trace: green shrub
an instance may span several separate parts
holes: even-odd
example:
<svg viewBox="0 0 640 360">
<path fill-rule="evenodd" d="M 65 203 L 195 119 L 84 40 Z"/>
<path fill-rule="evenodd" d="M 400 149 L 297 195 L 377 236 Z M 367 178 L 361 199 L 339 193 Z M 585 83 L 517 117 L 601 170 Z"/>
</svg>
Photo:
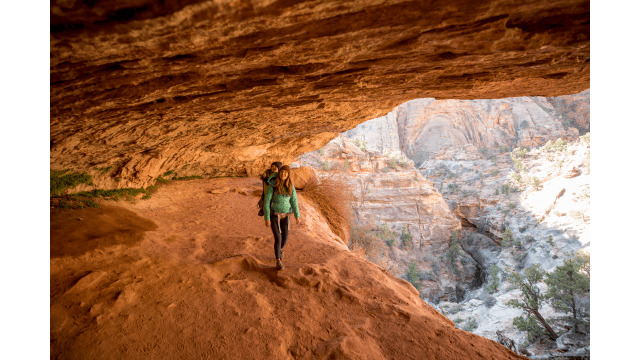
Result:
<svg viewBox="0 0 640 360">
<path fill-rule="evenodd" d="M 500 152 L 509 152 L 509 147 L 505 145 L 504 146 L 500 146 Z"/>
<path fill-rule="evenodd" d="M 468 321 L 464 327 L 464 330 L 470 332 L 471 332 L 478 328 L 478 325 L 476 320 L 474 319 L 472 319 Z"/>
<path fill-rule="evenodd" d="M 329 171 L 330 170 L 330 166 L 328 161 L 324 161 L 323 164 L 323 168 L 325 171 Z"/>
<path fill-rule="evenodd" d="M 526 170 L 526 166 L 524 164 L 521 159 L 517 159 L 514 161 L 514 165 L 517 170 L 521 172 Z"/>
<path fill-rule="evenodd" d="M 161 176 L 163 177 L 171 175 L 175 173 L 175 171 L 173 170 L 171 170 L 166 172 Z"/>
<path fill-rule="evenodd" d="M 345 166 L 344 164 L 345 170 L 347 170 L 349 169 L 349 160 L 347 159 L 345 159 Z"/>
<path fill-rule="evenodd" d="M 430 271 L 427 272 L 421 271 L 420 270 L 419 275 L 420 280 L 427 281 L 436 281 L 434 274 Z"/>
<path fill-rule="evenodd" d="M 541 189 L 540 179 L 535 176 L 533 176 L 529 178 L 527 182 L 528 186 L 534 191 L 537 191 Z"/>
<path fill-rule="evenodd" d="M 553 149 L 557 152 L 561 152 L 567 149 L 566 148 L 567 143 L 561 138 L 560 138 L 556 140 L 556 141 L 553 145 Z"/>
<path fill-rule="evenodd" d="M 508 195 L 506 196 L 510 195 L 511 190 L 512 190 L 509 183 L 505 181 L 501 187 L 501 193 Z"/>
<path fill-rule="evenodd" d="M 192 176 L 177 177 L 173 177 L 172 180 L 182 180 L 199 179 L 203 179 L 203 177 L 199 175 L 190 175 Z"/>
<path fill-rule="evenodd" d="M 408 231 L 406 224 L 405 226 L 403 226 L 401 235 L 402 247 L 404 248 L 408 248 L 412 247 L 412 236 Z"/>
<path fill-rule="evenodd" d="M 395 170 L 397 166 L 397 164 L 396 159 L 391 159 L 391 161 L 389 163 L 389 168 L 390 168 Z"/>
<path fill-rule="evenodd" d="M 409 266 L 409 269 L 405 272 L 405 276 L 408 282 L 409 282 L 417 289 L 415 290 L 420 290 L 421 286 L 419 282 L 419 276 L 417 268 L 417 264 L 414 260 Z"/>
<path fill-rule="evenodd" d="M 546 241 L 547 243 L 551 245 L 553 243 L 553 239 L 552 235 L 549 235 L 547 240 Z"/>
<path fill-rule="evenodd" d="M 501 243 L 502 247 L 506 247 L 511 245 L 514 239 L 512 230 L 511 229 L 507 227 L 503 233 L 502 234 L 502 241 Z"/>
<path fill-rule="evenodd" d="M 93 186 L 92 177 L 85 172 L 81 173 L 75 172 L 69 173 L 68 174 L 69 170 L 54 170 L 50 169 L 50 196 L 57 196 L 63 194 L 66 190 L 70 188 L 74 188 L 78 185 L 85 184 Z"/>
<path fill-rule="evenodd" d="M 366 150 L 367 143 L 365 140 L 361 140 L 356 138 L 356 139 L 353 140 L 354 144 L 362 151 L 365 152 Z"/>
<path fill-rule="evenodd" d="M 495 189 L 495 190 L 494 194 L 496 195 L 500 195 L 498 194 L 500 193 L 498 189 Z"/>
<path fill-rule="evenodd" d="M 463 307 L 460 305 L 454 305 L 448 312 L 448 314 L 453 315 L 463 310 Z"/>
<path fill-rule="evenodd" d="M 499 170 L 494 170 L 491 172 L 491 176 L 497 176 L 499 174 Z"/>
<path fill-rule="evenodd" d="M 492 294 L 496 292 L 498 288 L 500 280 L 500 271 L 498 267 L 499 266 L 493 265 L 490 269 L 490 279 L 489 283 L 486 288 L 488 293 Z"/>
<path fill-rule="evenodd" d="M 322 148 L 318 150 L 319 154 L 322 156 L 324 156 L 324 148 L 323 150 Z"/>
<path fill-rule="evenodd" d="M 529 128 L 529 123 L 525 120 L 520 123 L 520 129 L 524 129 L 522 130 Z"/>
</svg>

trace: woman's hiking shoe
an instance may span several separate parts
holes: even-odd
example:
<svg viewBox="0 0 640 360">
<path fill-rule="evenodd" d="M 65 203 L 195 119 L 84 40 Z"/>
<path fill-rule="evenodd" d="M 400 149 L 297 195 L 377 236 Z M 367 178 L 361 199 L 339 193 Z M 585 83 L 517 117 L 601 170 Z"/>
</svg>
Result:
<svg viewBox="0 0 640 360">
<path fill-rule="evenodd" d="M 276 265 L 279 270 L 282 269 L 284 269 L 284 267 L 280 259 L 278 259 Z"/>
</svg>

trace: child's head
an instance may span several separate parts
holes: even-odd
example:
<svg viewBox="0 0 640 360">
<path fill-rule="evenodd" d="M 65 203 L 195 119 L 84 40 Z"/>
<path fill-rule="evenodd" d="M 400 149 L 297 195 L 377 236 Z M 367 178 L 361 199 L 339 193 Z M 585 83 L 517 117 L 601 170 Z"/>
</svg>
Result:
<svg viewBox="0 0 640 360">
<path fill-rule="evenodd" d="M 270 169 L 272 173 L 278 172 L 283 163 L 279 162 L 274 162 L 273 164 L 272 162 Z"/>
</svg>

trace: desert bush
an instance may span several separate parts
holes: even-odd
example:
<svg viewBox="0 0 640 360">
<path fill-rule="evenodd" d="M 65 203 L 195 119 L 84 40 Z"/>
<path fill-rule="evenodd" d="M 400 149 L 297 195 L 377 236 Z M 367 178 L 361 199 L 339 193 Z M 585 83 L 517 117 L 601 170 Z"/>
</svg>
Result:
<svg viewBox="0 0 640 360">
<path fill-rule="evenodd" d="M 566 141 L 561 138 L 560 138 L 555 141 L 552 146 L 555 151 L 557 152 L 561 152 L 565 150 L 566 150 L 566 145 L 567 145 Z"/>
<path fill-rule="evenodd" d="M 456 305 L 451 308 L 451 309 L 447 311 L 448 314 L 453 315 L 463 310 L 463 307 L 460 305 Z"/>
<path fill-rule="evenodd" d="M 529 178 L 527 182 L 528 187 L 533 191 L 537 191 L 541 189 L 540 179 L 535 176 L 533 176 Z"/>
<path fill-rule="evenodd" d="M 521 173 L 511 170 L 508 176 L 508 181 L 515 187 L 522 185 L 523 181 L 523 177 L 522 177 Z"/>
<path fill-rule="evenodd" d="M 323 168 L 325 171 L 329 171 L 330 170 L 330 166 L 328 161 L 324 161 L 323 164 Z"/>
<path fill-rule="evenodd" d="M 500 146 L 500 152 L 509 152 L 509 147 L 506 145 L 502 146 Z"/>
<path fill-rule="evenodd" d="M 432 271 L 420 271 L 419 274 L 419 279 L 425 281 L 436 281 L 436 278 Z"/>
<path fill-rule="evenodd" d="M 455 193 L 457 194 L 460 190 L 460 186 L 457 184 L 450 184 L 449 183 L 448 188 L 451 193 Z"/>
<path fill-rule="evenodd" d="M 324 154 L 324 148 L 323 150 L 322 148 L 318 150 L 319 153 L 322 157 Z"/>
<path fill-rule="evenodd" d="M 401 237 L 402 245 L 403 248 L 411 248 L 413 243 L 412 242 L 412 237 L 408 230 L 407 226 L 405 224 L 402 229 Z"/>
<path fill-rule="evenodd" d="M 502 247 L 506 247 L 511 245 L 513 241 L 513 233 L 511 229 L 507 227 L 503 233 L 502 234 L 502 240 L 501 245 Z"/>
<path fill-rule="evenodd" d="M 371 222 L 368 222 L 359 224 L 355 223 L 351 225 L 348 247 L 351 251 L 362 249 L 366 259 L 373 262 L 384 253 L 385 248 L 385 244 L 383 240 L 380 236 L 377 236 L 378 226 L 377 226 Z"/>
<path fill-rule="evenodd" d="M 522 130 L 529 128 L 529 123 L 525 120 L 520 123 L 520 129 L 524 129 Z"/>
<path fill-rule="evenodd" d="M 509 195 L 510 195 L 511 190 L 512 190 L 510 185 L 509 182 L 504 182 L 502 186 L 501 187 L 501 193 L 502 193 L 508 196 Z"/>
<path fill-rule="evenodd" d="M 497 176 L 499 174 L 499 170 L 494 170 L 491 172 L 491 176 Z"/>
<path fill-rule="evenodd" d="M 498 288 L 500 280 L 500 271 L 498 267 L 499 266 L 493 265 L 490 269 L 490 279 L 486 289 L 488 294 L 492 294 L 496 292 Z"/>
<path fill-rule="evenodd" d="M 355 198 L 345 178 L 334 172 L 309 186 L 301 193 L 305 198 L 310 200 L 315 203 L 322 214 L 327 220 L 332 231 L 344 240 L 349 232 L 352 216 L 351 207 L 351 203 L 355 202 Z"/>
<path fill-rule="evenodd" d="M 389 163 L 389 168 L 394 169 L 394 171 L 397 167 L 397 160 L 395 159 L 391 159 L 391 161 Z"/>
<path fill-rule="evenodd" d="M 354 144 L 362 151 L 366 151 L 367 146 L 367 142 L 364 139 L 362 140 L 356 138 L 356 139 L 353 140 Z"/>
<path fill-rule="evenodd" d="M 463 329 L 466 331 L 471 332 L 478 328 L 478 324 L 475 318 L 470 320 L 469 321 L 468 320 Z"/>
<path fill-rule="evenodd" d="M 419 274 L 417 268 L 417 264 L 415 261 L 410 264 L 408 269 L 405 273 L 405 277 L 407 281 L 411 283 L 416 289 L 416 290 L 420 290 L 421 286 L 419 282 L 420 278 L 419 279 Z"/>
<path fill-rule="evenodd" d="M 521 159 L 517 159 L 514 161 L 514 165 L 517 170 L 521 172 L 525 171 L 526 170 L 526 166 L 524 164 Z"/>
</svg>

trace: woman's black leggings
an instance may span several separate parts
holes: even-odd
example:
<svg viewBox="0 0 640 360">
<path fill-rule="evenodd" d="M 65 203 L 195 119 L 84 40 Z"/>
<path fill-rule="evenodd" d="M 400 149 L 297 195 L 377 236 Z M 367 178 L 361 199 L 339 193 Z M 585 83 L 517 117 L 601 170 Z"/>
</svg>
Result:
<svg viewBox="0 0 640 360">
<path fill-rule="evenodd" d="M 281 250 L 285 245 L 287 241 L 288 236 L 289 222 L 289 216 L 279 219 L 277 215 L 271 214 L 270 220 L 271 222 L 271 229 L 275 239 L 274 247 L 276 259 L 280 259 L 281 255 Z"/>
</svg>

